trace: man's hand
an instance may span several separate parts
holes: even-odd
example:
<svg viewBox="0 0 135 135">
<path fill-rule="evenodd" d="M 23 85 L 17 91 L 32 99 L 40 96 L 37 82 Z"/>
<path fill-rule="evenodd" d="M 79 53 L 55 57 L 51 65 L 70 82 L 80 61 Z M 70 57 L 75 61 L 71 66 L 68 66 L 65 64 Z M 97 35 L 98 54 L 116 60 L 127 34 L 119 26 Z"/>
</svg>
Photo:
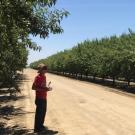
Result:
<svg viewBox="0 0 135 135">
<path fill-rule="evenodd" d="M 51 91 L 52 89 L 52 87 L 38 87 L 37 86 L 36 91 Z"/>
<path fill-rule="evenodd" d="M 47 91 L 51 91 L 52 89 L 52 87 L 48 87 L 47 90 Z"/>
</svg>

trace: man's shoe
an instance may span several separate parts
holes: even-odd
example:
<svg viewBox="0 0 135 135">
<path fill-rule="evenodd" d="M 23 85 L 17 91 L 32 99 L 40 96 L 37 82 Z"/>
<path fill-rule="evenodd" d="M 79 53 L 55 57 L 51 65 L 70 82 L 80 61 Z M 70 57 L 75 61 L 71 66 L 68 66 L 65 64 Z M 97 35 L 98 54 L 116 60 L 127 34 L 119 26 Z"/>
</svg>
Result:
<svg viewBox="0 0 135 135">
<path fill-rule="evenodd" d="M 34 133 L 37 133 L 41 131 L 38 129 L 34 129 Z"/>
<path fill-rule="evenodd" d="M 44 126 L 43 126 L 39 129 L 34 129 L 34 133 L 41 132 L 48 130 L 48 127 Z"/>
<path fill-rule="evenodd" d="M 48 130 L 48 127 L 46 126 L 42 126 L 42 128 L 40 129 L 47 130 Z"/>
</svg>

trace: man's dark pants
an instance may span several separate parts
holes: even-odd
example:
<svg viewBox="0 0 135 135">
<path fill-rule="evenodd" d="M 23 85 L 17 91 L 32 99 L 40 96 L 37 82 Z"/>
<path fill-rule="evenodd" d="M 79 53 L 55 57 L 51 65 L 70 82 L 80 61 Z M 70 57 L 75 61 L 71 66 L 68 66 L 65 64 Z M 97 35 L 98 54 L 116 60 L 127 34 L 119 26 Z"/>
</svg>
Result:
<svg viewBox="0 0 135 135">
<path fill-rule="evenodd" d="M 34 130 L 41 130 L 43 127 L 44 122 L 47 109 L 47 100 L 46 99 L 42 99 L 36 98 L 35 102 L 36 106 L 35 121 Z"/>
</svg>

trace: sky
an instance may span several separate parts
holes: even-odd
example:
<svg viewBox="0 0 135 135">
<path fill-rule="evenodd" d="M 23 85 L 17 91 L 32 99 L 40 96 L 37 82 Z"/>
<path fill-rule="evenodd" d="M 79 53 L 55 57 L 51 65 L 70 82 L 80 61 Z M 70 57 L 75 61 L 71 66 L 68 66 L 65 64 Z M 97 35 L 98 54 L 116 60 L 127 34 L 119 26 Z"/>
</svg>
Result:
<svg viewBox="0 0 135 135">
<path fill-rule="evenodd" d="M 61 25 L 64 30 L 64 33 L 56 35 L 50 35 L 49 38 L 43 39 L 38 38 L 40 37 L 34 37 L 30 36 L 30 37 L 34 43 L 35 41 L 38 45 L 42 47 L 42 51 L 38 52 L 30 50 L 29 52 L 28 63 L 29 64 L 32 62 L 45 58 L 49 56 L 65 49 L 69 49 L 81 42 L 82 42 L 87 39 L 92 40 L 96 38 L 108 37 L 114 35 L 121 35 L 122 33 L 126 33 L 128 32 L 128 28 L 131 28 L 134 32 L 135 30 L 135 0 L 57 0 L 56 8 L 61 9 L 65 9 L 70 12 L 70 15 L 61 22 Z"/>
</svg>

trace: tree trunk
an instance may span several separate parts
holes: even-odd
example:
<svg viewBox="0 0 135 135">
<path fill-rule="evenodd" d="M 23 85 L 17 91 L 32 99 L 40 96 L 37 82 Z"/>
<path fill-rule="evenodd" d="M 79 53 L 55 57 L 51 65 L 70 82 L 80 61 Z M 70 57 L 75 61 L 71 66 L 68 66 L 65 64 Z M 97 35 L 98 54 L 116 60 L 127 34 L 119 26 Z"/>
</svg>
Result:
<svg viewBox="0 0 135 135">
<path fill-rule="evenodd" d="M 86 79 L 88 79 L 88 73 L 84 74 L 86 75 Z"/>
<path fill-rule="evenodd" d="M 130 78 L 128 81 L 128 88 L 130 85 Z"/>
<path fill-rule="evenodd" d="M 82 72 L 81 74 L 81 80 L 82 78 Z"/>
<path fill-rule="evenodd" d="M 105 77 L 103 77 L 102 80 L 103 84 L 105 80 Z"/>
<path fill-rule="evenodd" d="M 115 86 L 115 77 L 113 77 L 113 86 Z"/>
<path fill-rule="evenodd" d="M 96 78 L 95 74 L 93 77 L 93 81 L 95 81 L 95 76 Z"/>
</svg>

